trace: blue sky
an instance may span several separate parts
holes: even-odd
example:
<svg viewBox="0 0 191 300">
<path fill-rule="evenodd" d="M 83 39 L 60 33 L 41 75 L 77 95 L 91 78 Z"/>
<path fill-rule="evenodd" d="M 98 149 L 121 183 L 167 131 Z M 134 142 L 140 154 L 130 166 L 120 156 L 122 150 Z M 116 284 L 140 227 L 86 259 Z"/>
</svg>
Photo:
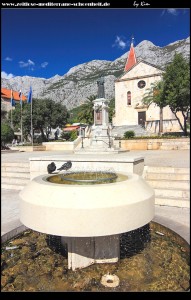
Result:
<svg viewBox="0 0 191 300">
<path fill-rule="evenodd" d="M 132 33 L 134 37 L 135 46 L 144 40 L 148 40 L 161 47 L 178 40 L 184 39 L 190 36 L 190 10 L 185 8 L 179 9 L 132 9 L 128 8 L 114 9 L 60 9 L 35 9 L 29 8 L 21 9 L 1 9 L 1 63 L 2 67 L 1 72 L 1 76 L 5 78 L 10 78 L 14 76 L 27 76 L 50 78 L 57 74 L 62 75 L 68 72 L 71 67 L 93 60 L 114 60 L 122 55 L 129 50 Z"/>
</svg>

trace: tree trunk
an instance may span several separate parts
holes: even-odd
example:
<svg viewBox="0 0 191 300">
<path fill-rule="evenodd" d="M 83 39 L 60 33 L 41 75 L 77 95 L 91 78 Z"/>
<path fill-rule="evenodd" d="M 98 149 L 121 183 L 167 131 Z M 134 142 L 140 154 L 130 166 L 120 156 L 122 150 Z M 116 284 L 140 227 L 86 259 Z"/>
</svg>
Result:
<svg viewBox="0 0 191 300">
<path fill-rule="evenodd" d="M 184 134 L 186 137 L 188 133 L 187 132 L 187 121 L 186 123 L 187 120 L 185 116 L 184 119 Z"/>
<path fill-rule="evenodd" d="M 163 108 L 160 107 L 160 116 L 159 129 L 159 135 L 162 135 L 163 131 Z"/>
<path fill-rule="evenodd" d="M 46 129 L 46 136 L 47 140 L 49 140 L 49 136 L 51 132 L 51 126 L 47 126 Z"/>
<path fill-rule="evenodd" d="M 44 139 L 45 137 L 44 133 L 43 128 L 40 128 L 42 138 Z"/>
<path fill-rule="evenodd" d="M 188 136 L 187 135 L 187 131 L 186 122 L 186 118 L 184 114 L 182 112 L 182 114 L 184 118 L 184 124 L 182 124 L 176 113 L 177 112 L 175 112 L 171 109 L 175 116 L 178 121 L 179 124 L 181 128 L 184 133 L 184 135 Z"/>
</svg>

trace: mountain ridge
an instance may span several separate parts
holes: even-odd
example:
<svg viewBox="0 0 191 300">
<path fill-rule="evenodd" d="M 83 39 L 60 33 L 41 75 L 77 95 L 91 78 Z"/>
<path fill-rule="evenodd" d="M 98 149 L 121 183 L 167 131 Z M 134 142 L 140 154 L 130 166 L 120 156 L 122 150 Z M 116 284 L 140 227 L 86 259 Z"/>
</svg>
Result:
<svg viewBox="0 0 191 300">
<path fill-rule="evenodd" d="M 86 101 L 89 96 L 97 94 L 97 80 L 101 75 L 104 76 L 105 82 L 105 97 L 109 99 L 113 98 L 115 94 L 115 83 L 116 78 L 123 74 L 125 63 L 129 53 L 128 51 L 121 56 L 113 61 L 101 60 L 94 60 L 80 64 L 69 69 L 69 71 L 63 75 L 55 75 L 49 79 L 29 76 L 17 76 L 9 79 L 1 78 L 1 86 L 5 88 L 16 90 L 20 90 L 22 80 L 25 84 L 23 88 L 23 93 L 27 96 L 30 85 L 32 85 L 34 98 L 49 98 L 63 103 L 69 110 L 80 105 Z M 164 68 L 166 64 L 171 62 L 175 53 L 182 53 L 185 58 L 190 58 L 190 37 L 185 39 L 176 41 L 163 47 L 156 46 L 151 42 L 147 40 L 141 41 L 135 48 L 137 60 L 141 59 L 151 63 L 161 68 Z"/>
</svg>

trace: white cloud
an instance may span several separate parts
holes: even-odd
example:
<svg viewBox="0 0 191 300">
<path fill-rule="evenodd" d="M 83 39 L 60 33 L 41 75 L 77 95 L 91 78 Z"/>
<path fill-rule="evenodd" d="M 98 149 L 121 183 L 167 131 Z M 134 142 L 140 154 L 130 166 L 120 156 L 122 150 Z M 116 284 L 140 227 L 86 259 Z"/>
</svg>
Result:
<svg viewBox="0 0 191 300">
<path fill-rule="evenodd" d="M 168 11 L 167 12 L 170 14 L 174 15 L 178 15 L 178 13 L 177 9 L 171 8 L 166 10 Z"/>
<path fill-rule="evenodd" d="M 6 72 L 2 71 L 1 72 L 1 77 L 7 79 L 13 78 L 14 76 L 12 73 L 8 74 Z"/>
<path fill-rule="evenodd" d="M 183 9 L 183 14 L 185 14 L 189 11 L 187 9 Z"/>
<path fill-rule="evenodd" d="M 7 58 L 6 56 L 5 61 L 12 61 L 12 58 L 8 57 Z"/>
<path fill-rule="evenodd" d="M 46 67 L 48 64 L 48 62 L 43 62 L 42 64 L 41 62 L 41 67 L 43 68 L 47 68 Z"/>
<path fill-rule="evenodd" d="M 35 65 L 35 63 L 29 59 L 28 61 L 29 65 Z"/>
<path fill-rule="evenodd" d="M 173 8 L 168 8 L 170 9 L 163 10 L 161 14 L 162 17 L 166 12 L 169 14 L 176 16 L 179 14 L 178 10 Z"/>
<path fill-rule="evenodd" d="M 127 42 L 126 42 L 121 38 L 118 36 L 117 36 L 113 45 L 111 46 L 113 47 L 117 47 L 121 49 L 122 49 L 126 48 L 127 44 Z"/>
<path fill-rule="evenodd" d="M 163 10 L 161 14 L 162 17 L 165 13 L 165 10 Z"/>
<path fill-rule="evenodd" d="M 34 67 L 35 63 L 29 59 L 28 60 L 27 62 L 19 61 L 19 65 L 21 68 L 25 67 L 29 67 L 33 65 Z"/>
</svg>

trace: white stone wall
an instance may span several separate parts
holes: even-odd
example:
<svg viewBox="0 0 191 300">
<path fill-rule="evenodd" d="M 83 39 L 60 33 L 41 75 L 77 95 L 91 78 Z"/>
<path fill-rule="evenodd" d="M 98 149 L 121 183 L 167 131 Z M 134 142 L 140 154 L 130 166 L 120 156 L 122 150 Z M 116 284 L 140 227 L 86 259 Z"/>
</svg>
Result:
<svg viewBox="0 0 191 300">
<path fill-rule="evenodd" d="M 14 111 L 15 107 L 12 107 L 10 102 L 10 98 L 8 101 L 6 98 L 2 98 L 1 96 L 1 109 L 7 111 L 5 112 L 9 112 L 12 108 Z"/>
<path fill-rule="evenodd" d="M 149 130 L 152 132 L 158 132 L 159 128 L 158 124 L 160 119 L 160 111 L 159 107 L 155 104 L 150 105 L 148 109 L 142 106 L 142 99 L 144 95 L 150 87 L 152 83 L 161 80 L 162 75 L 162 71 L 144 62 L 140 62 L 136 66 L 126 73 L 120 78 L 115 82 L 115 116 L 113 119 L 113 126 L 134 125 L 138 125 L 138 112 L 146 111 L 146 115 L 147 127 L 149 123 Z M 181 131 L 180 127 L 176 118 L 168 106 L 163 109 L 163 116 L 164 122 L 163 126 L 165 131 Z M 138 82 L 143 79 L 146 83 L 146 86 L 141 89 L 138 86 Z M 129 90 L 131 93 L 131 105 L 127 105 L 127 93 Z M 179 114 L 179 118 L 183 119 L 180 113 Z"/>
<path fill-rule="evenodd" d="M 129 71 L 124 74 L 121 79 L 128 79 L 138 77 L 136 78 L 144 77 L 146 75 L 157 74 L 161 74 L 162 72 L 161 70 L 153 66 L 148 63 L 141 61 L 136 65 L 136 66 Z"/>
</svg>

